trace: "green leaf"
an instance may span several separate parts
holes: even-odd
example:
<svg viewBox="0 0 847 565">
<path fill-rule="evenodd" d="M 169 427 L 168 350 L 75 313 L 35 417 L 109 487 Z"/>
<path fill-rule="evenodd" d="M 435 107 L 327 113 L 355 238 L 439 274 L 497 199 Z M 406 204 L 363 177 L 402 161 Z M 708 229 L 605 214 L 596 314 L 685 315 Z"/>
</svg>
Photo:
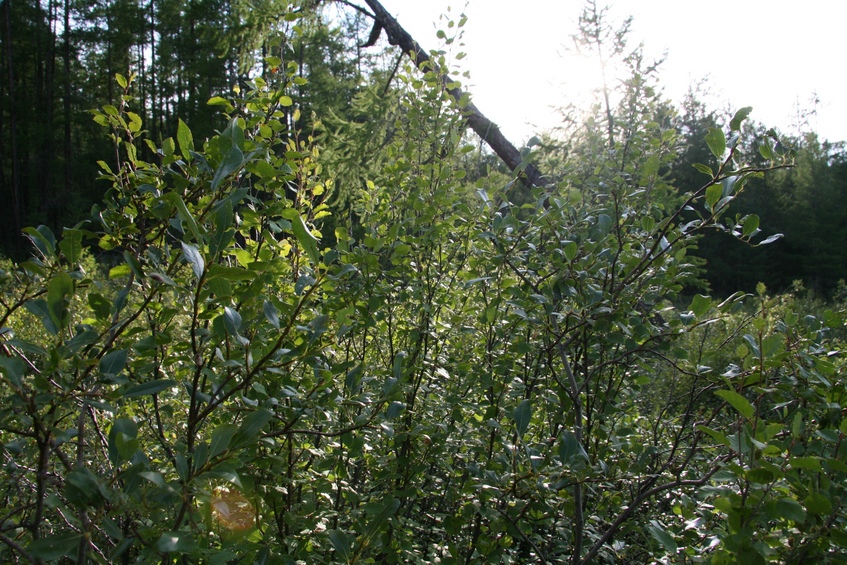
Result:
<svg viewBox="0 0 847 565">
<path fill-rule="evenodd" d="M 99 365 L 100 372 L 105 375 L 116 376 L 120 374 L 124 369 L 127 363 L 128 355 L 128 350 L 122 349 L 110 352 L 101 358 Z"/>
<path fill-rule="evenodd" d="M 749 469 L 746 472 L 746 477 L 748 481 L 760 484 L 768 484 L 774 480 L 775 476 L 771 470 L 760 467 Z"/>
<path fill-rule="evenodd" d="M 793 499 L 789 498 L 782 498 L 775 502 L 776 511 L 780 517 L 799 523 L 806 521 L 806 513 L 800 503 Z"/>
<path fill-rule="evenodd" d="M 363 371 L 362 363 L 358 364 L 345 375 L 345 389 L 351 394 L 355 394 L 362 379 Z"/>
<path fill-rule="evenodd" d="M 83 234 L 80 230 L 65 228 L 63 232 L 63 238 L 59 245 L 63 255 L 72 264 L 76 264 L 79 260 L 82 254 L 82 244 Z"/>
<path fill-rule="evenodd" d="M 238 428 L 235 424 L 221 424 L 215 428 L 212 434 L 209 455 L 209 459 L 210 459 L 229 449 L 230 444 Z"/>
<path fill-rule="evenodd" d="M 164 139 L 162 143 L 162 154 L 165 156 L 170 156 L 174 154 L 175 150 L 175 144 L 173 138 L 169 137 Z"/>
<path fill-rule="evenodd" d="M 531 401 L 528 399 L 523 399 L 514 410 L 512 417 L 515 422 L 518 435 L 522 437 L 525 434 L 532 417 L 532 412 Z"/>
<path fill-rule="evenodd" d="M 135 438 L 130 437 L 122 433 L 118 433 L 115 437 L 115 443 L 118 453 L 123 460 L 130 461 L 138 451 L 140 446 L 139 441 Z"/>
<path fill-rule="evenodd" d="M 701 317 L 708 312 L 711 306 L 712 302 L 711 298 L 708 296 L 698 294 L 693 297 L 690 307 L 690 309 L 696 317 Z"/>
<path fill-rule="evenodd" d="M 271 325 L 276 329 L 280 329 L 280 324 L 279 315 L 277 310 L 273 303 L 266 300 L 263 304 L 263 311 L 266 318 Z"/>
<path fill-rule="evenodd" d="M 563 244 L 562 250 L 564 254 L 566 259 L 571 263 L 577 255 L 578 249 L 578 244 L 573 241 L 568 241 Z"/>
<path fill-rule="evenodd" d="M 350 563 L 353 558 L 352 546 L 353 540 L 352 536 L 339 530 L 327 530 L 327 535 L 333 548 L 337 554 L 335 560 L 336 561 L 346 563 Z"/>
<path fill-rule="evenodd" d="M 180 151 L 183 157 L 187 161 L 191 161 L 191 152 L 194 151 L 194 145 L 192 132 L 186 124 L 180 119 L 178 120 L 177 139 L 180 147 Z"/>
<path fill-rule="evenodd" d="M 758 230 L 760 220 L 758 216 L 754 214 L 750 214 L 752 215 L 747 216 L 743 224 L 742 231 L 742 237 L 748 237 L 755 234 Z"/>
<path fill-rule="evenodd" d="M 291 220 L 292 230 L 297 240 L 303 248 L 312 263 L 316 265 L 320 262 L 320 258 L 317 245 L 318 241 L 311 233 L 297 210 L 289 209 L 282 213 L 283 218 Z"/>
<path fill-rule="evenodd" d="M 393 375 L 397 382 L 402 381 L 403 375 L 403 363 L 408 354 L 404 351 L 399 351 L 395 356 L 393 364 Z"/>
<path fill-rule="evenodd" d="M 123 251 L 123 256 L 132 273 L 138 278 L 143 278 L 144 276 L 143 271 L 141 265 L 135 256 L 127 250 Z"/>
<path fill-rule="evenodd" d="M 173 488 L 166 482 L 162 474 L 157 472 L 143 471 L 139 472 L 138 476 L 150 482 L 158 487 L 173 493 Z M 177 460 L 182 457 L 179 453 L 176 458 Z"/>
<path fill-rule="evenodd" d="M 661 543 L 670 554 L 677 554 L 678 547 L 673 538 L 657 521 L 653 520 L 646 526 L 651 535 L 660 543 Z"/>
<path fill-rule="evenodd" d="M 56 242 L 55 237 L 50 229 L 47 226 L 41 225 L 37 228 L 27 227 L 22 230 L 28 237 L 45 258 L 55 258 L 55 252 Z"/>
<path fill-rule="evenodd" d="M 256 440 L 261 431 L 273 417 L 273 412 L 263 408 L 250 413 L 249 415 L 245 417 L 240 426 L 234 435 L 231 442 L 231 449 L 238 447 L 242 447 Z"/>
<path fill-rule="evenodd" d="M 644 164 L 641 172 L 644 176 L 649 177 L 654 176 L 658 171 L 660 167 L 660 160 L 658 155 L 651 155 Z"/>
<path fill-rule="evenodd" d="M 100 337 L 98 333 L 90 329 L 84 329 L 76 334 L 69 340 L 65 342 L 64 347 L 65 350 L 70 353 L 78 353 L 82 348 L 97 342 Z M 77 330 L 81 328 L 81 326 L 77 326 Z"/>
<path fill-rule="evenodd" d="M 211 190 L 216 191 L 224 180 L 239 169 L 240 169 L 244 162 L 244 156 L 239 142 L 243 140 L 243 132 L 238 125 L 237 119 L 233 119 L 225 130 L 219 137 L 220 150 L 222 155 L 222 159 L 216 171 L 211 184 Z"/>
<path fill-rule="evenodd" d="M 16 389 L 20 389 L 22 386 L 22 380 L 25 373 L 26 367 L 23 361 L 18 357 L 7 357 L 4 355 L 0 355 L 0 369 L 6 377 Z"/>
<path fill-rule="evenodd" d="M 66 475 L 65 480 L 65 494 L 69 502 L 77 507 L 81 507 L 93 506 L 98 507 L 103 505 L 108 499 L 108 492 L 98 477 L 93 474 L 87 467 L 78 467 Z"/>
<path fill-rule="evenodd" d="M 127 264 L 122 264 L 111 268 L 108 273 L 108 278 L 111 280 L 129 276 L 133 273 L 131 267 Z"/>
<path fill-rule="evenodd" d="M 190 232 L 193 236 L 196 242 L 201 243 L 203 241 L 197 224 L 195 219 L 186 206 L 180 195 L 175 192 L 169 192 L 163 196 L 163 199 L 173 204 L 177 209 L 179 215 L 183 222 L 187 225 Z"/>
<path fill-rule="evenodd" d="M 230 336 L 239 337 L 242 324 L 242 317 L 237 311 L 227 306 L 224 309 L 224 315 L 223 320 L 225 329 Z"/>
<path fill-rule="evenodd" d="M 694 163 L 692 166 L 697 170 L 711 177 L 714 177 L 714 173 L 710 167 L 704 164 L 698 163 Z"/>
<path fill-rule="evenodd" d="M 828 497 L 820 493 L 812 493 L 804 499 L 804 505 L 808 513 L 819 515 L 829 515 L 832 511 L 832 504 Z"/>
<path fill-rule="evenodd" d="M 722 186 L 718 184 L 711 184 L 706 190 L 706 202 L 709 209 L 714 209 L 719 200 L 721 199 L 723 192 Z"/>
<path fill-rule="evenodd" d="M 698 432 L 702 432 L 710 437 L 718 443 L 722 445 L 730 446 L 730 441 L 725 435 L 718 431 L 699 424 L 695 428 Z"/>
<path fill-rule="evenodd" d="M 770 161 L 774 159 L 775 157 L 769 140 L 765 140 L 759 144 L 758 149 L 761 156 L 765 159 Z"/>
<path fill-rule="evenodd" d="M 300 275 L 300 276 L 295 284 L 295 295 L 300 296 L 306 288 L 315 284 L 316 280 L 315 278 L 308 274 L 305 273 Z"/>
<path fill-rule="evenodd" d="M 605 235 L 610 231 L 613 224 L 612 218 L 607 214 L 599 214 L 597 220 L 598 229 L 601 235 Z"/>
<path fill-rule="evenodd" d="M 54 322 L 46 301 L 41 299 L 37 299 L 28 301 L 23 305 L 28 311 L 40 318 L 46 330 L 53 335 L 58 334 L 59 329 L 55 322 Z"/>
<path fill-rule="evenodd" d="M 788 460 L 793 469 L 804 469 L 816 472 L 823 471 L 821 460 L 819 457 L 808 456 L 810 457 L 792 457 Z"/>
<path fill-rule="evenodd" d="M 715 157 L 719 159 L 722 157 L 726 150 L 726 138 L 723 132 L 720 128 L 710 128 L 705 136 L 705 140 L 710 150 Z"/>
<path fill-rule="evenodd" d="M 740 108 L 737 112 L 736 112 L 730 123 L 730 127 L 731 131 L 740 131 L 742 122 L 748 117 L 751 112 L 753 108 L 751 106 Z"/>
<path fill-rule="evenodd" d="M 380 532 L 391 517 L 395 515 L 400 506 L 400 500 L 391 496 L 387 496 L 377 507 L 381 507 L 376 517 L 369 521 L 362 537 L 362 545 L 367 547 Z M 370 508 L 366 509 L 370 515 Z"/>
<path fill-rule="evenodd" d="M 184 256 L 191 266 L 194 273 L 198 280 L 201 279 L 205 270 L 205 262 L 203 256 L 199 250 L 194 246 L 185 242 L 181 242 Z"/>
<path fill-rule="evenodd" d="M 114 464 L 118 463 L 121 457 L 127 460 L 131 458 L 134 452 L 127 458 L 126 450 L 127 440 L 132 440 L 137 438 L 138 430 L 137 424 L 132 419 L 126 418 L 117 418 L 113 422 L 109 432 L 108 442 L 109 456 L 110 461 Z M 118 444 L 123 442 L 123 446 Z"/>
<path fill-rule="evenodd" d="M 755 407 L 741 395 L 731 390 L 718 390 L 713 393 L 724 400 L 743 416 L 748 419 L 752 419 L 755 413 Z"/>
<path fill-rule="evenodd" d="M 566 467 L 581 466 L 588 461 L 588 456 L 580 442 L 577 439 L 574 433 L 567 431 L 561 434 L 559 450 L 560 459 Z"/>
<path fill-rule="evenodd" d="M 56 326 L 60 328 L 70 324 L 70 300 L 74 293 L 74 286 L 73 279 L 66 272 L 60 272 L 48 283 L 47 296 L 47 307 L 50 315 Z"/>
<path fill-rule="evenodd" d="M 778 240 L 785 236 L 781 233 L 777 233 L 768 237 L 764 240 L 758 243 L 757 245 L 766 245 Z"/>
<path fill-rule="evenodd" d="M 222 277 L 230 281 L 251 281 L 255 279 L 256 275 L 255 271 L 253 271 L 240 267 L 229 267 L 217 264 L 210 264 L 208 278 L 213 279 L 218 277 Z"/>
<path fill-rule="evenodd" d="M 74 557 L 83 534 L 75 533 L 67 533 L 58 535 L 50 535 L 38 539 L 29 544 L 27 550 L 33 558 L 49 561 L 55 560 L 65 557 Z"/>
<path fill-rule="evenodd" d="M 123 397 L 127 398 L 131 397 L 151 395 L 158 393 L 169 388 L 176 386 L 176 381 L 169 379 L 158 379 L 135 385 L 129 388 L 123 393 Z"/>
</svg>

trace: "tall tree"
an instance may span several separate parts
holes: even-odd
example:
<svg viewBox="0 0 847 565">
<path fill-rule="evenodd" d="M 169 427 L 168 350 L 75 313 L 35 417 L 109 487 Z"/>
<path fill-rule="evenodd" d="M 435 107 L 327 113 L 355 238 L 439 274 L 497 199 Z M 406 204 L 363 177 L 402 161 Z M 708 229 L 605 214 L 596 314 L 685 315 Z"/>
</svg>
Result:
<svg viewBox="0 0 847 565">
<path fill-rule="evenodd" d="M 3 106 L 0 110 L 0 153 L 9 157 L 0 162 L 0 184 L 2 188 L 4 201 L 8 202 L 8 206 L 4 206 L 3 220 L 8 229 L 2 230 L 5 249 L 16 247 L 19 242 L 19 235 L 22 225 L 23 196 L 21 189 L 21 175 L 19 157 L 18 114 L 13 37 L 13 27 L 11 5 L 11 0 L 4 0 L 2 7 L 3 23 L 2 27 L 3 39 L 3 56 L 4 68 L 2 84 L 5 95 L 1 97 L 4 101 Z M 6 117 L 8 115 L 8 128 L 4 127 Z"/>
</svg>

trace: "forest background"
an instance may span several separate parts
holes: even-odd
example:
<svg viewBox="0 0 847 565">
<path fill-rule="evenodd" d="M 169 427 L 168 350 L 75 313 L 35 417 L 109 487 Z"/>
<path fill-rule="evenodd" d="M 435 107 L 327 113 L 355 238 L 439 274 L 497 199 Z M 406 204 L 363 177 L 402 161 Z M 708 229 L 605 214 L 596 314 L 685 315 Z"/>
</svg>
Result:
<svg viewBox="0 0 847 565">
<path fill-rule="evenodd" d="M 7 256 L 22 257 L 28 252 L 20 231 L 24 226 L 43 224 L 56 228 L 82 218 L 106 191 L 100 183 L 92 182 L 98 173 L 97 163 L 108 151 L 108 140 L 90 119 L 90 110 L 117 99 L 113 74 L 134 72 L 140 113 L 153 140 L 173 135 L 178 117 L 192 125 L 201 140 L 222 127 L 217 107 L 206 104 L 214 96 L 227 95 L 247 77 L 263 72 L 262 49 L 267 50 L 266 37 L 285 31 L 274 29 L 278 7 L 270 3 L 259 4 L 248 10 L 227 2 L 81 3 L 55 1 L 45 4 L 25 3 L 13 11 L 9 2 L 3 4 L 2 113 L 0 124 L 0 184 L 4 206 L 2 248 Z M 819 139 L 811 128 L 813 108 L 797 110 L 804 115 L 787 141 L 803 155 L 803 170 L 779 179 L 778 186 L 765 188 L 766 181 L 753 186 L 736 204 L 742 212 L 756 211 L 769 231 L 787 236 L 778 245 L 756 249 L 722 245 L 721 235 L 709 234 L 697 252 L 710 266 L 704 278 L 721 294 L 753 289 L 760 280 L 775 290 L 787 290 L 795 280 L 823 296 L 831 296 L 847 273 L 844 199 L 840 197 L 845 173 L 844 141 Z M 298 88 L 298 103 L 304 117 L 314 112 L 325 123 L 361 120 L 368 109 L 353 106 L 357 93 L 380 84 L 387 91 L 396 86 L 389 77 L 398 55 L 388 44 L 363 50 L 370 28 L 366 16 L 329 4 L 320 9 L 321 17 L 297 24 L 303 34 L 287 46 L 286 60 L 297 61 L 308 84 Z M 695 143 L 730 110 L 704 107 L 702 85 L 694 84 L 688 98 L 677 111 L 675 126 L 690 141 L 669 166 L 671 184 L 684 187 L 692 180 L 691 163 L 702 161 Z M 577 124 L 587 108 L 573 108 L 563 101 L 563 116 Z M 553 122 L 537 135 L 559 131 L 557 142 L 568 140 L 572 134 Z M 345 187 L 338 185 L 336 201 L 346 200 Z M 390 120 L 386 113 L 375 112 L 368 118 Z M 563 36 L 562 43 L 569 47 L 571 40 Z M 661 78 L 661 65 L 653 76 Z M 610 84 L 621 78 L 609 76 Z"/>
<path fill-rule="evenodd" d="M 612 22 L 595 2 L 584 3 L 572 46 L 595 55 L 605 77 L 590 107 L 562 106 L 561 119 L 517 150 L 520 164 L 507 167 L 469 128 L 477 111 L 461 89 L 461 14 L 444 20 L 428 62 L 412 65 L 374 3 L 205 0 L 4 3 L 0 92 L 0 178 L 4 252 L 2 330 L 4 513 L 0 518 L 1 555 L 9 562 L 517 562 L 843 562 L 847 538 L 843 343 L 847 240 L 847 155 L 844 143 L 819 140 L 814 131 L 778 132 L 748 119 L 750 109 L 708 108 L 695 84 L 679 108 L 661 96 L 661 66 L 628 41 L 628 21 Z"/>
</svg>

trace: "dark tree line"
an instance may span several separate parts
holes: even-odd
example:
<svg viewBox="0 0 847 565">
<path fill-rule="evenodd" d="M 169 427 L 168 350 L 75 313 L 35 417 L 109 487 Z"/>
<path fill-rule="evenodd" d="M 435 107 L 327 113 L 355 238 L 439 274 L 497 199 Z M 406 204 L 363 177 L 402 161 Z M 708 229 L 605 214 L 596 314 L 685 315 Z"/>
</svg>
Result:
<svg viewBox="0 0 847 565">
<path fill-rule="evenodd" d="M 55 227 L 81 219 L 105 191 L 97 181 L 97 162 L 110 154 L 109 141 L 92 121 L 91 110 L 104 104 L 119 105 L 121 95 L 114 79 L 115 74 L 138 74 L 134 95 L 140 102 L 145 124 L 153 138 L 161 138 L 174 130 L 177 115 L 196 123 L 201 134 L 210 135 L 218 121 L 215 110 L 205 104 L 211 95 L 226 92 L 236 81 L 231 58 L 221 58 L 221 37 L 228 15 L 228 3 L 215 0 L 192 1 L 174 0 L 136 0 L 16 2 L 5 0 L 2 7 L 2 80 L 0 84 L 0 176 L 3 202 L 2 219 L 5 227 L 1 244 L 6 254 L 16 255 L 20 247 L 20 229 L 26 225 L 42 223 Z"/>
<path fill-rule="evenodd" d="M 847 151 L 843 142 L 821 141 L 813 131 L 783 138 L 784 150 L 793 150 L 796 155 L 794 168 L 769 172 L 761 177 L 753 179 L 733 203 L 738 216 L 756 212 L 760 217 L 764 235 L 783 234 L 782 238 L 772 244 L 759 247 L 739 246 L 729 234 L 714 231 L 706 233 L 698 244 L 698 253 L 707 263 L 704 275 L 710 286 L 719 295 L 727 295 L 738 289 L 753 291 L 758 282 L 764 282 L 771 291 L 780 292 L 796 287 L 797 282 L 820 297 L 830 298 L 840 290 L 840 281 L 847 280 Z M 708 150 L 701 142 L 710 127 L 714 127 L 719 119 L 691 95 L 681 109 L 680 129 L 687 143 L 685 150 L 673 164 L 669 176 L 674 185 L 681 188 L 702 182 L 705 177 L 691 165 L 708 161 Z M 765 126 L 754 124 L 748 127 L 760 138 L 768 139 Z M 757 154 L 757 147 L 751 147 L 751 152 Z"/>
</svg>

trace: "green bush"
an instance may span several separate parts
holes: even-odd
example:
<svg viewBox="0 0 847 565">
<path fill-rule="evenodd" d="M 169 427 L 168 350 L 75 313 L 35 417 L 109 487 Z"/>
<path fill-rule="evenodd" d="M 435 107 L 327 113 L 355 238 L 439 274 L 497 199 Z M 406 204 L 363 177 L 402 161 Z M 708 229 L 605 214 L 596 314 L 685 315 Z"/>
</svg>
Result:
<svg viewBox="0 0 847 565">
<path fill-rule="evenodd" d="M 520 206 L 509 203 L 510 189 L 470 192 L 462 179 L 463 115 L 435 74 L 409 71 L 388 166 L 370 182 L 360 204 L 361 225 L 335 228 L 333 247 L 324 247 L 320 228 L 331 183 L 323 177 L 319 147 L 286 125 L 293 100 L 257 78 L 238 100 L 211 99 L 229 116 L 226 129 L 198 147 L 187 124 L 159 147 L 146 140 L 128 96 L 94 116 L 112 131 L 120 161 L 100 166 L 113 188 L 91 222 L 64 231 L 60 240 L 45 228 L 27 230 L 37 256 L 8 269 L 3 288 L 0 427 L 5 509 L 0 520 L 0 555 L 8 562 L 354 563 L 773 562 L 837 561 L 844 548 L 844 388 L 838 342 L 827 332 L 845 323 L 840 313 L 804 317 L 766 297 L 736 296 L 720 304 L 698 294 L 684 310 L 672 306 L 693 267 L 687 252 L 699 231 L 719 227 L 746 241 L 756 236 L 758 219 L 726 216 L 728 204 L 758 170 L 745 166 L 737 135 L 748 108 L 732 119 L 729 139 L 717 129 L 706 140 L 716 162 L 699 167 L 707 175 L 678 208 L 667 209 L 639 188 L 640 175 L 620 175 L 613 151 L 586 176 L 562 174 L 562 186 L 523 192 Z M 114 260 L 104 276 L 84 261 L 88 241 Z M 632 139 L 648 145 L 665 134 L 653 124 Z M 153 152 L 155 163 L 140 159 L 142 146 Z M 743 314 L 742 301 L 757 303 L 755 313 Z"/>
</svg>

